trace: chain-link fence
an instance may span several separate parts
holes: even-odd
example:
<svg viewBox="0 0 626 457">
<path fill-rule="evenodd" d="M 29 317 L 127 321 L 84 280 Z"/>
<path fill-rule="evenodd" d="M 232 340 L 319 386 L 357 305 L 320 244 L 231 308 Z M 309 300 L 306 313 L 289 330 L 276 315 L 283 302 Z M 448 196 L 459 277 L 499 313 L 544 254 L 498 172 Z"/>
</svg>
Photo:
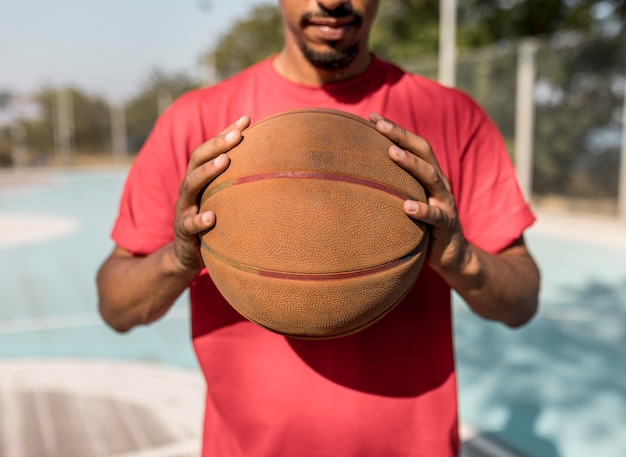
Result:
<svg viewBox="0 0 626 457">
<path fill-rule="evenodd" d="M 500 49 L 459 57 L 457 86 L 473 95 L 486 109 L 498 125 L 509 145 L 512 156 L 516 156 L 516 129 L 521 113 L 516 104 L 525 97 L 532 98 L 532 122 L 531 139 L 532 162 L 530 194 L 537 205 L 589 212 L 617 215 L 620 207 L 618 200 L 621 182 L 625 177 L 620 175 L 621 156 L 623 148 L 625 75 L 626 65 L 625 36 L 584 41 L 575 35 L 541 42 L 535 42 L 532 53 L 534 70 L 533 84 L 527 94 L 520 94 L 518 48 Z"/>
<path fill-rule="evenodd" d="M 499 127 L 514 159 L 518 159 L 516 148 L 520 143 L 519 116 L 529 116 L 532 123 L 528 140 L 530 147 L 529 194 L 536 205 L 584 212 L 617 215 L 624 204 L 619 202 L 620 188 L 626 177 L 621 173 L 624 135 L 624 106 L 626 59 L 626 36 L 588 40 L 576 35 L 567 35 L 549 40 L 532 42 L 531 52 L 533 77 L 531 86 L 525 89 L 520 84 L 520 47 L 508 45 L 459 54 L 457 58 L 456 86 L 471 95 L 483 106 Z M 418 63 L 409 61 L 404 67 L 431 77 L 437 76 L 437 60 L 422 60 Z M 532 113 L 525 113 L 516 105 L 529 99 Z"/>
<path fill-rule="evenodd" d="M 621 159 L 624 137 L 624 104 L 626 57 L 626 36 L 585 40 L 574 34 L 543 41 L 533 41 L 527 64 L 520 57 L 520 46 L 500 46 L 457 55 L 456 86 L 473 96 L 487 111 L 499 127 L 518 167 L 524 189 L 536 205 L 622 216 L 625 203 L 619 201 L 620 190 L 624 194 L 625 168 Z M 76 91 L 55 89 L 0 104 L 0 108 L 12 108 L 12 121 L 0 129 L 0 166 L 32 165 L 40 163 L 73 164 L 84 162 L 129 161 L 141 146 L 158 114 L 177 94 L 156 92 L 122 105 L 87 96 Z M 437 58 L 420 58 L 419 62 L 403 62 L 404 68 L 437 78 Z M 531 66 L 532 79 L 527 87 L 520 83 L 520 64 Z M 528 160 L 520 161 L 521 154 L 529 155 Z M 521 144 L 529 145 L 521 151 Z"/>
<path fill-rule="evenodd" d="M 587 210 L 613 213 L 617 211 L 620 176 L 620 156 L 622 148 L 626 57 L 624 53 L 624 37 L 614 40 L 568 41 L 545 44 L 538 49 L 535 94 L 536 111 L 533 186 L 534 195 L 544 201 L 550 198 L 557 198 Z"/>
<path fill-rule="evenodd" d="M 0 167 L 16 167 L 49 165 L 72 166 L 130 162 L 138 151 L 150 132 L 159 114 L 179 95 L 199 85 L 186 76 L 180 77 L 174 75 L 171 80 L 161 77 L 153 86 L 125 102 L 107 100 L 103 97 L 91 94 L 74 87 L 44 87 L 32 94 L 0 94 Z"/>
</svg>

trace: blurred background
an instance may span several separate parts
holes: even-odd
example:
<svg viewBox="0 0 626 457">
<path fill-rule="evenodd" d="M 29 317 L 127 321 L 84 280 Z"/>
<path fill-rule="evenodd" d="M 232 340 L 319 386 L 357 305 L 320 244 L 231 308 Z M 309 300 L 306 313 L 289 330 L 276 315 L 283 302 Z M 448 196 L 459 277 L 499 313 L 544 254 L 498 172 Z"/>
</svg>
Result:
<svg viewBox="0 0 626 457">
<path fill-rule="evenodd" d="M 468 92 L 484 106 L 497 123 L 508 142 L 528 197 L 538 204 L 624 217 L 626 204 L 620 197 L 625 179 L 619 165 L 622 148 L 625 51 L 623 0 L 539 1 L 461 0 L 446 18 L 442 2 L 423 0 L 384 0 L 372 38 L 372 47 L 380 56 Z M 113 2 L 97 6 L 66 0 L 58 4 L 11 4 L 2 15 L 0 59 L 0 165 L 5 168 L 50 165 L 77 165 L 131 161 L 147 136 L 156 117 L 177 96 L 190 89 L 218 81 L 279 50 L 281 43 L 281 23 L 276 4 L 249 0 L 234 2 L 133 3 Z M 445 30 L 439 26 L 444 19 L 455 21 Z"/>
<path fill-rule="evenodd" d="M 97 316 L 94 275 L 112 246 L 108 237 L 126 172 L 160 112 L 185 91 L 217 82 L 279 50 L 283 39 L 277 2 L 189 0 L 114 0 L 99 3 L 63 0 L 55 2 L 4 2 L 0 15 L 0 456 L 190 456 L 198 453 L 203 387 L 189 343 L 188 314 L 185 295 L 161 322 L 120 336 L 106 328 Z M 455 296 L 455 330 L 464 455 L 511 457 L 622 457 L 626 448 L 626 0 L 381 0 L 379 16 L 370 40 L 378 56 L 469 93 L 486 109 L 505 137 L 524 192 L 540 217 L 527 238 L 543 272 L 541 312 L 530 325 L 515 332 L 475 318 Z"/>
</svg>

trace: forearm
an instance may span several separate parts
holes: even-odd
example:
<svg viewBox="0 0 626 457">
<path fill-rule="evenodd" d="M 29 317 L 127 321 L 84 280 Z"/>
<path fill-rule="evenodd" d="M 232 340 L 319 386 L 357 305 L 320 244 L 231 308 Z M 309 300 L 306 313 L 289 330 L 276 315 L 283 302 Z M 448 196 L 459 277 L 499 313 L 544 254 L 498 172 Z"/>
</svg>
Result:
<svg viewBox="0 0 626 457">
<path fill-rule="evenodd" d="M 134 256 L 118 247 L 99 270 L 97 277 L 99 300 L 99 311 L 103 318 L 110 326 L 119 331 L 126 331 L 135 326 L 147 324 L 154 321 L 164 315 L 178 297 L 196 276 L 198 272 L 183 268 L 174 255 L 173 244 L 168 244 L 157 251 L 145 257 Z"/>
<path fill-rule="evenodd" d="M 502 322 L 512 327 L 521 326 L 531 319 L 537 310 L 540 275 L 535 263 L 523 244 L 513 246 L 498 255 L 492 255 L 470 244 L 467 249 L 466 260 L 460 269 L 440 272 L 449 285 L 458 292 L 472 310 L 483 318 Z"/>
</svg>

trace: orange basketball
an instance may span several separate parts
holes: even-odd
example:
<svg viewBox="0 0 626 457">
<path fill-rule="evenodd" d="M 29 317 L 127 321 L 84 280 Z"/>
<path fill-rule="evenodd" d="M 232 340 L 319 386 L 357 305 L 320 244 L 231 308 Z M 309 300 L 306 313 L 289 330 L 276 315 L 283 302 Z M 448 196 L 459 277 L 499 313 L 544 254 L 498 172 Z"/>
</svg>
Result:
<svg viewBox="0 0 626 457">
<path fill-rule="evenodd" d="M 403 201 L 408 198 L 425 201 L 425 191 L 418 182 L 389 158 L 388 149 L 392 143 L 368 122 L 354 115 L 329 109 L 314 108 L 289 111 L 266 118 L 245 130 L 242 142 L 228 153 L 231 161 L 227 170 L 210 183 L 201 196 L 201 211 L 212 210 L 216 213 L 216 225 L 201 236 L 203 259 L 213 281 L 227 301 L 246 318 L 274 332 L 298 338 L 328 338 L 348 335 L 371 325 L 391 310 L 411 288 L 423 264 L 428 244 L 428 233 L 425 225 L 410 219 L 403 210 Z"/>
</svg>

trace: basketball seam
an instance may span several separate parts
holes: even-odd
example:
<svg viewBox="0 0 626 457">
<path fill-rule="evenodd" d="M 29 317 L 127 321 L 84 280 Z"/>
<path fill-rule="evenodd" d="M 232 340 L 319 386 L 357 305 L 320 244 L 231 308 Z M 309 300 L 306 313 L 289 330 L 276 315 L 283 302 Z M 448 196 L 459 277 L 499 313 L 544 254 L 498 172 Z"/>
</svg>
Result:
<svg viewBox="0 0 626 457">
<path fill-rule="evenodd" d="M 419 244 L 410 252 L 402 257 L 383 264 L 361 269 L 342 272 L 328 273 L 292 273 L 266 269 L 245 264 L 217 252 L 209 247 L 203 238 L 201 244 L 206 253 L 221 261 L 222 263 L 238 270 L 259 276 L 277 279 L 307 281 L 319 281 L 342 280 L 357 278 L 376 274 L 391 270 L 399 266 L 407 263 L 423 252 L 421 251 L 424 244 L 428 239 L 426 231 Z"/>
<path fill-rule="evenodd" d="M 222 182 L 217 185 L 204 194 L 201 199 L 201 204 L 204 204 L 208 198 L 229 187 L 267 180 L 276 179 L 298 179 L 340 182 L 357 185 L 380 191 L 404 200 L 408 199 L 419 200 L 420 197 L 409 195 L 397 189 L 376 181 L 343 174 L 313 171 L 274 171 L 243 176 Z"/>
<path fill-rule="evenodd" d="M 319 108 L 302 108 L 290 110 L 278 113 L 263 119 L 250 126 L 248 130 L 256 127 L 257 126 L 284 116 L 291 115 L 300 115 L 318 114 L 342 117 L 356 121 L 368 128 L 378 133 L 379 135 L 384 136 L 368 121 L 360 116 L 350 113 L 338 110 L 317 107 Z"/>
<path fill-rule="evenodd" d="M 400 297 L 380 313 L 376 315 L 369 320 L 354 328 L 338 333 L 333 333 L 332 335 L 316 334 L 314 333 L 300 334 L 279 332 L 281 334 L 286 337 L 298 339 L 313 340 L 320 340 L 331 339 L 349 336 L 359 332 L 367 328 L 376 323 L 391 312 L 408 294 L 411 288 L 408 288 Z M 248 316 L 244 316 L 253 323 L 272 332 L 277 332 L 278 330 L 263 324 L 256 320 Z"/>
</svg>

